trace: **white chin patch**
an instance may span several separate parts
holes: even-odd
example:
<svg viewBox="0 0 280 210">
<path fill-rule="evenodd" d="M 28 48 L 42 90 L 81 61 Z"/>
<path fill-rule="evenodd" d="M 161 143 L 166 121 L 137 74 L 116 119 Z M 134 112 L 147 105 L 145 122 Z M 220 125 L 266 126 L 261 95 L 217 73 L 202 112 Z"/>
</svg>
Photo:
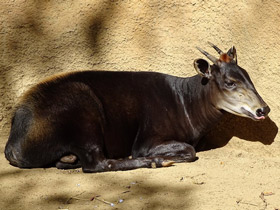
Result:
<svg viewBox="0 0 280 210">
<path fill-rule="evenodd" d="M 253 114 L 254 112 L 249 108 L 245 106 L 243 107 L 229 106 L 231 107 L 226 107 L 222 109 L 230 113 L 238 116 L 250 118 L 256 120 L 262 120 L 254 114 Z"/>
<path fill-rule="evenodd" d="M 231 102 L 233 103 L 223 101 L 223 103 L 221 103 L 218 105 L 219 109 L 222 109 L 230 113 L 238 116 L 245 117 L 255 120 L 262 120 L 266 118 L 263 116 L 259 117 L 255 114 L 257 113 L 251 109 L 248 105 L 244 104 L 243 104 L 240 106 L 237 104 L 234 105 L 234 101 Z"/>
<path fill-rule="evenodd" d="M 250 117 L 256 118 L 257 117 L 254 111 L 248 107 L 247 106 L 243 106 L 242 108 L 241 106 L 241 110 L 244 114 L 249 116 Z"/>
<path fill-rule="evenodd" d="M 264 120 L 265 118 L 265 116 L 260 116 L 260 117 L 256 115 L 256 113 L 249 108 L 247 107 L 242 107 L 241 110 L 246 113 L 243 113 L 249 116 L 248 117 L 252 118 L 254 120 Z"/>
<path fill-rule="evenodd" d="M 246 117 L 250 117 L 248 115 L 241 111 L 241 108 L 240 110 L 236 109 L 223 109 L 226 111 L 232 114 L 239 116 Z"/>
</svg>

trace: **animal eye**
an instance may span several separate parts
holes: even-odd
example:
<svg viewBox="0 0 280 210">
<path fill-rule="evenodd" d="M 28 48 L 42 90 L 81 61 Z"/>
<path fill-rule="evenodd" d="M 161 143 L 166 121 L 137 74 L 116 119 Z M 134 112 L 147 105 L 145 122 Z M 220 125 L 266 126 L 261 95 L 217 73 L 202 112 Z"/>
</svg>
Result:
<svg viewBox="0 0 280 210">
<path fill-rule="evenodd" d="M 228 80 L 225 81 L 225 86 L 228 88 L 234 88 L 236 86 L 235 82 Z"/>
</svg>

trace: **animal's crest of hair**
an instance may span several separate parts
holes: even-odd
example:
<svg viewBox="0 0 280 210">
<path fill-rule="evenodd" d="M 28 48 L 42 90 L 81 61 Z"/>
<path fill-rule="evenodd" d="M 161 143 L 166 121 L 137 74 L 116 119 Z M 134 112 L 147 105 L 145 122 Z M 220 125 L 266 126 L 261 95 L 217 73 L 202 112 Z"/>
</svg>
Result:
<svg viewBox="0 0 280 210">
<path fill-rule="evenodd" d="M 231 58 L 228 54 L 224 53 L 222 55 L 221 53 L 219 60 L 224 62 L 229 63 L 233 60 L 232 57 Z"/>
</svg>

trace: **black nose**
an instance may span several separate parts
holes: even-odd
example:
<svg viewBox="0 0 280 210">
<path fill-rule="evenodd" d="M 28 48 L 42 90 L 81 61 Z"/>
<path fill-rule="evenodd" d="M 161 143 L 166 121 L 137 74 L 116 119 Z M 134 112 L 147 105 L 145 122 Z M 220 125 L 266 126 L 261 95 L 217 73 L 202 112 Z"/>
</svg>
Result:
<svg viewBox="0 0 280 210">
<path fill-rule="evenodd" d="M 270 110 L 269 106 L 268 106 L 261 108 L 257 109 L 256 114 L 258 117 L 267 116 L 270 111 Z"/>
</svg>

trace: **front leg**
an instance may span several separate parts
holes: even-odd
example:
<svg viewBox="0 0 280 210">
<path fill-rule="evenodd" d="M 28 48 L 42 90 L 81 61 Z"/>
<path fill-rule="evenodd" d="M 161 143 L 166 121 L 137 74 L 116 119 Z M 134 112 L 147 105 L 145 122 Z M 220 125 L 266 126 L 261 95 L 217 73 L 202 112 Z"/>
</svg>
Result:
<svg viewBox="0 0 280 210">
<path fill-rule="evenodd" d="M 146 149 L 146 151 L 143 149 L 141 150 L 146 152 L 140 155 L 146 157 L 161 158 L 167 161 L 182 162 L 192 162 L 196 160 L 197 160 L 196 153 L 194 147 L 184 142 L 170 141 L 166 141 L 164 142 L 159 142 L 148 149 Z M 134 159 L 137 156 L 132 155 Z"/>
<path fill-rule="evenodd" d="M 191 162 L 197 159 L 196 154 L 194 148 L 190 145 L 186 143 L 173 141 L 169 141 L 167 142 L 163 142 L 153 146 L 149 149 L 145 149 L 146 153 L 140 156 L 133 156 L 133 159 L 122 159 L 124 160 L 107 159 L 99 152 L 102 150 L 93 150 L 90 154 L 86 149 L 79 153 L 77 153 L 81 160 L 77 160 L 76 161 L 77 157 L 73 155 L 65 156 L 56 164 L 57 168 L 64 169 L 74 168 L 82 166 L 84 172 L 97 172 L 108 171 L 129 170 L 139 168 L 164 167 L 170 166 L 175 162 Z M 74 162 L 72 161 L 74 156 Z M 90 157 L 92 158 L 85 158 Z"/>
</svg>

